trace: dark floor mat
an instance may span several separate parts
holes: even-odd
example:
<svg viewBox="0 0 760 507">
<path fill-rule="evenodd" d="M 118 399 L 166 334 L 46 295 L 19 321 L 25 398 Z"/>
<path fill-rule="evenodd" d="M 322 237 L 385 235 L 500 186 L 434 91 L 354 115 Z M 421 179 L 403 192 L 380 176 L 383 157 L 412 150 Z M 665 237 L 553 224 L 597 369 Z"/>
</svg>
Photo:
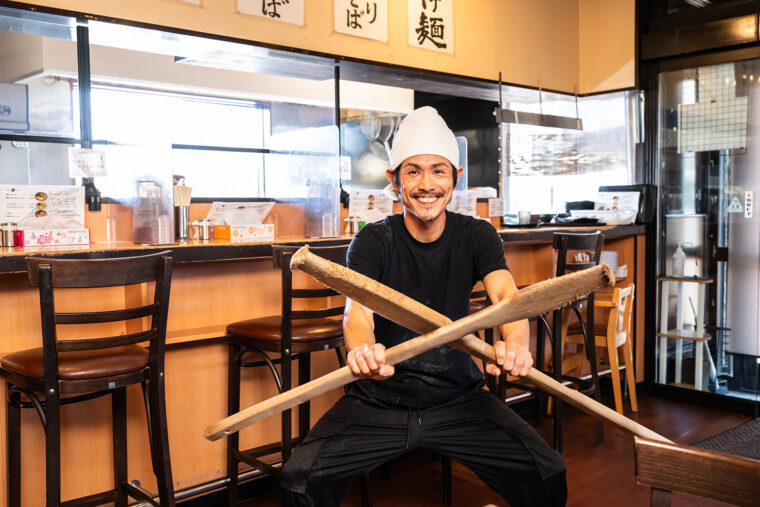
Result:
<svg viewBox="0 0 760 507">
<path fill-rule="evenodd" d="M 695 447 L 718 452 L 746 457 L 760 460 L 760 417 L 734 428 L 694 444 Z"/>
</svg>

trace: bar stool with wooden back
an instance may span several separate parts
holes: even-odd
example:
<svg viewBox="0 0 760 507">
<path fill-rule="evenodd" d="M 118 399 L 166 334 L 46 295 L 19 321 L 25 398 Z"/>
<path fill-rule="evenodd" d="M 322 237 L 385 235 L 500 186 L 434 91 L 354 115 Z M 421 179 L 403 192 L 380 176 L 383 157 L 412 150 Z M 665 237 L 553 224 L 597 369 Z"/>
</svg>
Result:
<svg viewBox="0 0 760 507">
<path fill-rule="evenodd" d="M 593 333 L 594 311 L 594 292 L 577 301 L 568 308 L 553 311 L 553 349 L 552 358 L 555 379 L 559 381 L 567 380 L 586 388 L 586 394 L 593 394 L 596 400 L 601 401 Z M 556 273 L 558 277 L 570 272 L 591 268 L 599 264 L 604 238 L 600 230 L 592 233 L 553 233 L 553 247 L 557 252 Z M 587 357 L 591 366 L 591 383 L 578 378 L 563 376 L 562 357 L 563 330 L 568 322 L 565 313 L 572 310 L 578 320 L 584 339 Z M 555 398 L 553 406 L 554 424 L 554 445 L 557 452 L 562 452 L 562 404 L 560 399 Z M 603 426 L 602 422 L 597 422 L 599 442 L 604 440 Z M 576 261 L 574 256 L 579 253 L 588 255 L 588 260 Z M 586 318 L 584 318 L 580 308 L 584 303 L 586 307 Z M 567 261 L 570 254 L 571 260 Z"/>
<path fill-rule="evenodd" d="M 274 267 L 281 271 L 282 314 L 240 321 L 227 325 L 226 339 L 229 345 L 228 394 L 228 411 L 230 415 L 240 411 L 240 386 L 241 368 L 267 366 L 274 377 L 279 393 L 291 389 L 291 363 L 295 358 L 298 362 L 298 383 L 302 384 L 310 380 L 310 352 L 335 348 L 340 366 L 345 364 L 340 348 L 343 344 L 342 319 L 334 317 L 343 314 L 344 305 L 318 309 L 293 310 L 293 299 L 306 299 L 323 298 L 340 295 L 330 288 L 293 288 L 293 279 L 290 264 L 291 257 L 301 247 L 272 245 Z M 283 464 L 289 457 L 293 446 L 305 436 L 309 429 L 309 401 L 298 406 L 298 438 L 292 439 L 291 410 L 283 411 L 281 419 L 282 441 L 240 451 L 238 433 L 231 434 L 227 440 L 227 474 L 229 486 L 229 505 L 236 505 L 238 496 L 238 466 L 241 461 L 267 474 L 279 475 L 279 470 L 258 458 L 280 452 Z M 310 252 L 344 266 L 348 245 L 330 247 L 310 247 Z M 278 358 L 271 359 L 267 353 L 279 354 Z M 280 364 L 280 371 L 275 367 Z"/>
<path fill-rule="evenodd" d="M 618 350 L 622 348 L 631 407 L 633 413 L 638 411 L 632 349 L 632 311 L 634 295 L 634 284 L 623 288 L 615 287 L 611 301 L 596 299 L 595 304 L 596 308 L 609 309 L 607 321 L 594 327 L 595 346 L 606 349 L 609 363 L 616 411 L 622 415 L 623 406 L 618 354 Z M 582 358 L 585 354 L 581 351 L 574 354 L 563 357 L 563 372 L 574 369 L 579 372 Z M 585 347 L 583 336 L 579 325 L 568 327 L 566 335 L 566 343 L 574 343 Z"/>
<path fill-rule="evenodd" d="M 30 286 L 39 287 L 42 324 L 42 347 L 12 353 L 2 358 L 0 372 L 5 379 L 7 392 L 8 484 L 8 506 L 21 506 L 20 462 L 21 440 L 20 408 L 34 407 L 42 421 L 45 433 L 46 473 L 46 506 L 95 505 L 112 502 L 119 506 L 127 506 L 127 496 L 157 506 L 150 493 L 127 480 L 127 421 L 126 386 L 141 383 L 149 425 L 149 439 L 153 469 L 156 476 L 161 507 L 175 505 L 168 441 L 164 389 L 164 350 L 172 265 L 167 251 L 144 256 L 109 259 L 70 259 L 31 257 L 26 260 Z M 92 399 L 110 393 L 112 400 L 114 471 L 114 489 L 61 503 L 61 449 L 60 406 Z M 105 311 L 56 312 L 55 302 L 68 308 L 85 300 L 79 289 L 96 290 L 109 287 L 149 287 L 154 282 L 152 303 Z M 83 339 L 87 327 L 104 323 L 112 333 L 116 322 L 126 332 L 116 336 Z M 147 330 L 135 330 L 135 319 L 149 318 Z M 58 329 L 68 325 L 78 326 L 65 330 L 80 333 L 76 339 L 63 339 L 71 334 Z M 67 294 L 65 289 L 76 289 L 76 294 Z"/>
</svg>

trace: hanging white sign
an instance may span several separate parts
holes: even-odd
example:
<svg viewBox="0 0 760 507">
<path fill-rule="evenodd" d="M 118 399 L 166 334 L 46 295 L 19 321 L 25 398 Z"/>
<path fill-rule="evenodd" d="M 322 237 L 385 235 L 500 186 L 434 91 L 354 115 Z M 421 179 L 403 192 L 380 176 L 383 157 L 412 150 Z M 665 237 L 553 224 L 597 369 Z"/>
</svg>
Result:
<svg viewBox="0 0 760 507">
<path fill-rule="evenodd" d="M 180 0 L 186 3 L 192 3 L 190 4 L 200 5 L 200 0 Z"/>
<path fill-rule="evenodd" d="M 453 0 L 408 0 L 408 43 L 411 46 L 444 52 L 454 54 Z"/>
<path fill-rule="evenodd" d="M 334 0 L 334 29 L 338 32 L 385 42 L 388 42 L 388 7 L 387 0 Z"/>
<path fill-rule="evenodd" d="M 304 25 L 304 0 L 238 0 L 238 11 L 241 13 L 254 15 L 266 18 L 299 25 Z"/>
</svg>

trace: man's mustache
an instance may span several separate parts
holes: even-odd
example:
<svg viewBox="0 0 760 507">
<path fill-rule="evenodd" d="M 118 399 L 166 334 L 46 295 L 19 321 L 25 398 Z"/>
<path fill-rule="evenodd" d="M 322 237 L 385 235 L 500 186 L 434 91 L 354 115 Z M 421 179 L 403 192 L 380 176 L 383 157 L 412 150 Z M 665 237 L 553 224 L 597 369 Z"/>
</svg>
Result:
<svg viewBox="0 0 760 507">
<path fill-rule="evenodd" d="M 436 191 L 438 192 L 413 192 L 411 193 L 411 197 L 415 198 L 424 197 L 441 197 L 445 195 L 445 193 L 440 191 Z"/>
</svg>

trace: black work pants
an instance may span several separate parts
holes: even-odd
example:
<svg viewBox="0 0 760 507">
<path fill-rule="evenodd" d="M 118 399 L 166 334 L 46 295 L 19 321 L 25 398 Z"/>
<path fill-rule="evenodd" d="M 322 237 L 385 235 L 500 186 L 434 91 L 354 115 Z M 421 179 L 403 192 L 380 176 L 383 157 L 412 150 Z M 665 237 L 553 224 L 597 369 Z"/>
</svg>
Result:
<svg viewBox="0 0 760 507">
<path fill-rule="evenodd" d="M 441 405 L 425 409 L 391 409 L 348 395 L 339 400 L 315 425 L 282 468 L 282 487 L 286 506 L 339 506 L 353 480 L 386 462 L 416 449 L 428 449 L 458 461 L 470 469 L 514 507 L 564 505 L 566 500 L 565 467 L 563 458 L 543 441 L 527 423 L 488 391 L 476 390 Z"/>
</svg>

